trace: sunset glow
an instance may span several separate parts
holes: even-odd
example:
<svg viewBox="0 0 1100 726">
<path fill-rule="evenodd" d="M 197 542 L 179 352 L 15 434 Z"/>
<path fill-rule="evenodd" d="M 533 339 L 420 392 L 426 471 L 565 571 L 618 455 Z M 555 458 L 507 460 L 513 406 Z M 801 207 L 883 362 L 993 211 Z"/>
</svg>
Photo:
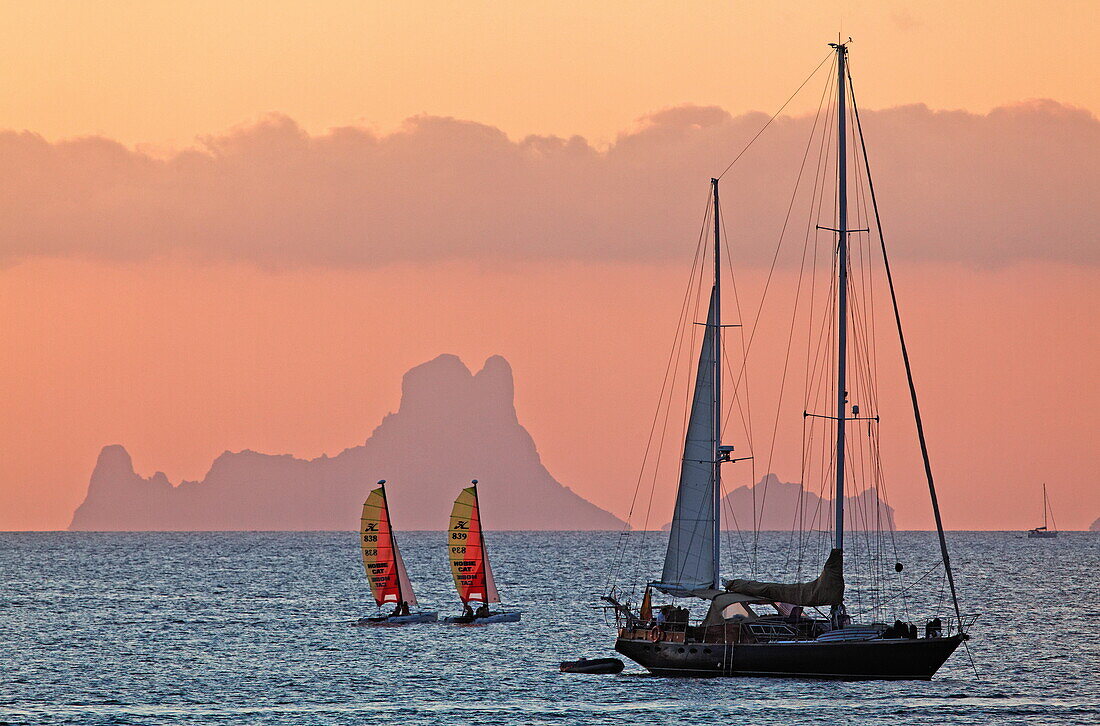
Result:
<svg viewBox="0 0 1100 726">
<path fill-rule="evenodd" d="M 1034 525 L 1045 480 L 1063 529 L 1084 529 L 1100 515 L 1097 409 L 1100 157 L 1098 12 L 1090 2 L 937 2 L 726 3 L 540 3 L 196 3 L 6 4 L 0 12 L 4 91 L 0 131 L 0 401 L 0 529 L 63 529 L 80 502 L 101 446 L 123 443 L 143 476 L 162 469 L 172 481 L 200 479 L 220 451 L 246 449 L 316 458 L 361 443 L 398 402 L 403 372 L 442 353 L 456 353 L 475 371 L 490 354 L 504 355 L 514 369 L 518 414 L 554 478 L 621 518 L 634 489 L 703 209 L 708 184 L 824 57 L 838 26 L 855 40 L 852 53 L 887 226 L 948 529 L 1022 529 Z M 723 183 L 741 298 L 753 312 L 766 280 L 809 120 L 822 91 L 818 84 L 799 96 Z M 909 422 L 882 446 L 900 529 L 928 529 L 932 522 Z M 785 339 L 783 298 L 762 319 L 759 372 L 779 364 Z M 797 431 L 780 429 L 772 471 L 788 482 L 798 478 Z M 777 383 L 756 375 L 761 430 L 770 428 Z M 760 462 L 731 472 L 728 487 L 751 483 L 767 472 Z M 901 377 L 884 394 L 884 408 L 905 417 Z M 791 287 L 797 271 L 781 255 L 772 285 Z"/>
</svg>

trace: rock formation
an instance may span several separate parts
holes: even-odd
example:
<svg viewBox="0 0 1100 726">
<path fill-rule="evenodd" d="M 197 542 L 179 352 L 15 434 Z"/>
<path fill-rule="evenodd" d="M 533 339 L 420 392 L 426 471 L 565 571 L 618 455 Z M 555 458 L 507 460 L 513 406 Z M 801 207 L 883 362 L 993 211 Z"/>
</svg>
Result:
<svg viewBox="0 0 1100 726">
<path fill-rule="evenodd" d="M 580 530 L 621 529 L 623 522 L 556 482 L 542 464 L 533 440 L 515 416 L 512 370 L 503 357 L 491 356 L 474 376 L 455 355 L 442 355 L 405 373 L 399 411 L 387 415 L 365 443 L 332 456 L 308 460 L 244 451 L 219 455 L 202 481 L 185 481 L 174 487 L 162 472 L 145 479 L 134 472 L 129 453 L 120 445 L 105 446 L 99 457 L 84 501 L 75 511 L 70 530 L 356 530 L 363 500 L 378 479 L 385 479 L 396 529 L 444 529 L 454 496 L 474 478 L 478 479 L 486 527 L 499 530 Z"/>
</svg>

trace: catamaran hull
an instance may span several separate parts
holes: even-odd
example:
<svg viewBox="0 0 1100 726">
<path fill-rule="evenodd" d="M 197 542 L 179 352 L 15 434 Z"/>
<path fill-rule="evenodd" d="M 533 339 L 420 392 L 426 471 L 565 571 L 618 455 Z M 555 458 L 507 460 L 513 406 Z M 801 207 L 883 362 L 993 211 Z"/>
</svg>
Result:
<svg viewBox="0 0 1100 726">
<path fill-rule="evenodd" d="M 498 623 L 508 623 L 519 622 L 521 619 L 521 612 L 517 611 L 495 613 L 485 617 L 476 618 L 471 621 L 464 616 L 452 616 L 444 618 L 443 622 L 447 624 L 465 624 L 474 625 Z"/>
<path fill-rule="evenodd" d="M 438 621 L 438 612 L 423 612 L 400 616 L 368 617 L 358 619 L 354 624 L 360 626 L 390 626 L 429 623 Z"/>
<path fill-rule="evenodd" d="M 689 677 L 724 676 L 745 676 L 858 680 L 930 680 L 961 642 L 961 636 L 906 640 L 869 640 L 865 641 L 768 643 L 757 644 L 681 643 L 618 639 L 615 650 L 657 675 Z"/>
</svg>

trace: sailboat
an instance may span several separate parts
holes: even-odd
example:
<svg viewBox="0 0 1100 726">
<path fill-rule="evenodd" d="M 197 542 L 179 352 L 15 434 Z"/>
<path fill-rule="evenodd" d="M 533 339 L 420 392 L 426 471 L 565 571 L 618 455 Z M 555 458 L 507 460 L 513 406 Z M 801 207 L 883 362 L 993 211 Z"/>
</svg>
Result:
<svg viewBox="0 0 1100 726">
<path fill-rule="evenodd" d="M 398 625 L 435 622 L 438 616 L 437 612 L 415 611 L 409 610 L 418 604 L 392 529 L 384 480 L 380 480 L 377 488 L 371 491 L 363 506 L 361 519 L 360 540 L 363 564 L 378 610 L 389 604 L 394 605 L 394 611 L 361 618 L 355 624 L 362 625 Z"/>
<path fill-rule="evenodd" d="M 1059 534 L 1055 523 L 1054 529 L 1048 529 L 1048 520 L 1049 500 L 1048 498 L 1046 484 L 1042 484 L 1043 494 L 1043 525 L 1032 529 L 1028 531 L 1028 538 L 1056 538 Z M 1050 518 L 1053 523 L 1053 513 L 1050 511 Z"/>
<path fill-rule="evenodd" d="M 614 649 L 656 674 L 675 676 L 758 676 L 851 679 L 930 679 L 968 636 L 959 606 L 917 400 L 885 250 L 883 256 L 938 533 L 942 562 L 957 617 L 945 625 L 938 617 L 927 622 L 922 635 L 912 623 L 856 623 L 847 610 L 845 600 L 845 457 L 854 442 L 846 442 L 846 422 L 872 420 L 848 401 L 848 371 L 849 235 L 857 230 L 848 229 L 847 126 L 845 92 L 852 79 L 846 69 L 847 43 L 834 43 L 836 68 L 836 228 L 820 227 L 835 234 L 833 278 L 832 354 L 827 357 L 833 396 L 821 399 L 836 408 L 819 414 L 803 411 L 803 416 L 831 420 L 835 438 L 824 480 L 835 474 L 835 517 L 832 547 L 819 576 L 812 581 L 785 583 L 738 579 L 723 582 L 720 574 L 721 480 L 723 465 L 752 457 L 734 458 L 734 447 L 723 444 L 721 257 L 718 179 L 712 179 L 713 279 L 685 438 L 673 518 L 660 579 L 647 583 L 637 610 L 615 588 L 603 598 L 615 612 L 618 633 Z M 706 607 L 703 618 L 693 618 L 690 609 L 671 604 L 657 609 L 653 600 L 658 593 Z M 855 466 L 846 474 L 850 479 L 861 472 Z M 852 109 L 858 129 L 858 113 L 852 98 Z"/>
<path fill-rule="evenodd" d="M 499 603 L 500 599 L 488 557 L 481 521 L 476 478 L 469 487 L 464 488 L 454 502 L 448 532 L 448 546 L 449 560 L 455 587 L 464 608 L 464 614 L 445 618 L 443 622 L 457 624 L 518 622 L 521 618 L 520 611 L 491 611 L 490 604 Z M 472 603 L 481 603 L 475 611 Z"/>
</svg>

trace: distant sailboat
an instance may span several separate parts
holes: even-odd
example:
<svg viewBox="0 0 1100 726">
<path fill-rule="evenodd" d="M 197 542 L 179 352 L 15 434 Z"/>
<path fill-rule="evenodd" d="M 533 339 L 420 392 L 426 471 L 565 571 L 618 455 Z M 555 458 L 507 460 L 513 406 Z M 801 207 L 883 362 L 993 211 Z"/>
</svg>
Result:
<svg viewBox="0 0 1100 726">
<path fill-rule="evenodd" d="M 1043 487 L 1043 525 L 1032 529 L 1028 531 L 1028 538 L 1055 538 L 1059 535 L 1055 522 L 1054 529 L 1048 529 L 1048 519 L 1049 501 L 1046 486 L 1044 482 Z M 1050 510 L 1050 519 L 1053 523 L 1053 512 Z"/>
<path fill-rule="evenodd" d="M 455 501 L 450 518 L 448 534 L 448 553 L 455 587 L 465 609 L 462 615 L 445 618 L 444 623 L 487 623 L 518 622 L 522 615 L 517 611 L 490 611 L 490 604 L 501 602 L 489 562 L 481 522 L 476 479 L 471 486 L 463 489 Z M 476 611 L 470 603 L 480 603 Z"/>
<path fill-rule="evenodd" d="M 360 625 L 393 625 L 432 622 L 437 621 L 437 612 L 413 612 L 409 610 L 418 604 L 392 529 L 385 488 L 385 480 L 381 480 L 365 501 L 362 510 L 360 537 L 363 563 L 375 602 L 380 609 L 387 604 L 396 605 L 392 613 L 365 617 L 356 622 Z"/>
</svg>

